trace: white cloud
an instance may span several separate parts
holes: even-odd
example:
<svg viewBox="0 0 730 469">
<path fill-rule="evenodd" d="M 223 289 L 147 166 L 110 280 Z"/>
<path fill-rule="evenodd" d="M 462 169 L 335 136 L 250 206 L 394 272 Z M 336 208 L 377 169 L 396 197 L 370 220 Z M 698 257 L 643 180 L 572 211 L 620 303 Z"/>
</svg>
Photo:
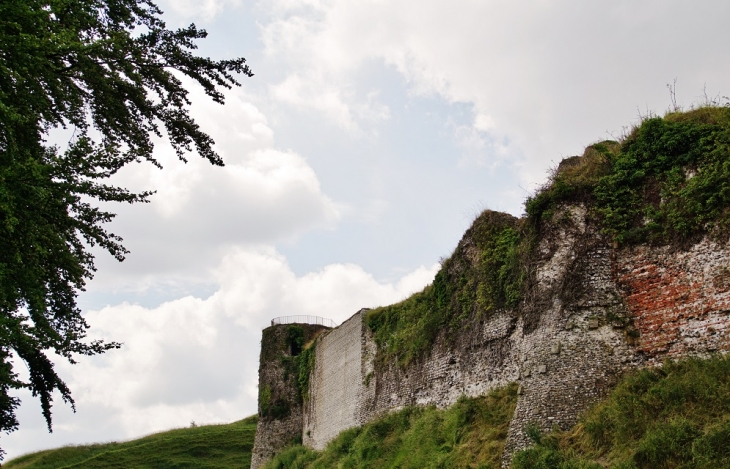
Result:
<svg viewBox="0 0 730 469">
<path fill-rule="evenodd" d="M 440 96 L 452 103 L 472 103 L 475 111 L 474 127 L 499 142 L 512 161 L 522 160 L 523 181 L 541 181 L 548 166 L 562 157 L 581 152 L 583 146 L 617 131 L 636 115 L 636 108 L 662 112 L 670 102 L 664 85 L 677 77 L 686 105 L 696 100 L 706 82 L 712 94 L 730 89 L 730 69 L 723 44 L 730 42 L 730 32 L 723 23 L 730 13 L 730 3 L 717 1 L 699 3 L 652 1 L 639 3 L 627 0 L 600 6 L 576 0 L 519 2 L 491 1 L 424 2 L 415 0 L 385 2 L 380 0 L 311 2 L 308 8 L 292 8 L 290 0 L 272 3 L 270 21 L 263 23 L 262 35 L 267 52 L 289 67 L 289 78 L 315 76 L 317 80 L 307 80 L 309 96 L 326 96 L 344 89 L 349 81 L 375 59 L 394 67 L 408 82 L 411 93 Z M 337 114 L 348 115 L 344 106 L 358 100 L 357 95 L 338 103 Z"/>
<path fill-rule="evenodd" d="M 272 248 L 243 249 L 232 248 L 215 271 L 218 290 L 208 298 L 183 297 L 151 308 L 125 303 L 88 313 L 87 318 L 92 327 L 88 333 L 91 338 L 101 337 L 124 342 L 122 349 L 91 358 L 85 358 L 73 366 L 59 361 L 59 371 L 71 387 L 80 415 L 69 415 L 60 403 L 54 408 L 55 430 L 51 436 L 42 432 L 42 423 L 36 419 L 36 426 L 23 421 L 23 431 L 3 438 L 3 446 L 11 455 L 41 446 L 56 446 L 69 441 L 98 441 L 101 433 L 108 438 L 127 438 L 196 422 L 228 422 L 256 413 L 257 360 L 261 331 L 273 317 L 300 314 L 323 316 L 342 322 L 363 306 L 373 307 L 395 302 L 422 288 L 433 279 L 438 266 L 421 267 L 393 283 L 380 283 L 358 266 L 350 264 L 330 264 L 319 271 L 297 276 L 291 270 L 284 257 Z M 81 435 L 79 427 L 85 424 L 95 428 L 106 427 L 103 431 Z M 27 438 L 29 431 L 35 434 L 34 441 Z M 33 398 L 26 396 L 26 405 L 34 402 Z"/>
<path fill-rule="evenodd" d="M 98 255 L 99 272 L 89 288 L 96 293 L 106 289 L 139 291 L 160 284 L 206 282 L 211 269 L 228 246 L 269 244 L 292 239 L 308 230 L 333 228 L 340 217 L 340 207 L 323 192 L 316 174 L 303 157 L 295 152 L 277 148 L 266 118 L 239 89 L 228 92 L 226 106 L 218 105 L 205 98 L 200 90 L 191 85 L 194 117 L 216 141 L 215 147 L 225 162 L 225 167 L 214 166 L 196 155 L 189 155 L 187 164 L 178 161 L 173 150 L 160 140 L 154 154 L 165 167 L 161 170 L 148 164 L 128 166 L 114 179 L 114 183 L 136 190 L 156 189 L 150 204 L 130 206 L 109 205 L 110 210 L 119 214 L 110 229 L 126 238 L 125 244 L 131 253 L 123 264 L 118 264 L 103 252 Z"/>
<path fill-rule="evenodd" d="M 272 94 L 281 101 L 301 107 L 307 107 L 321 111 L 331 120 L 346 129 L 353 131 L 357 129 L 351 109 L 348 105 L 340 87 L 330 86 L 326 88 L 326 80 L 314 73 L 310 73 L 305 77 L 295 74 L 290 75 L 281 83 L 272 87 Z"/>
<path fill-rule="evenodd" d="M 161 2 L 164 11 L 171 11 L 184 18 L 193 19 L 202 19 L 206 21 L 210 21 L 216 16 L 225 8 L 237 7 L 241 4 L 241 0 L 168 0 Z"/>
<path fill-rule="evenodd" d="M 475 129 L 483 132 L 487 132 L 498 126 L 495 120 L 492 116 L 481 114 L 477 114 L 474 118 L 474 127 Z"/>
</svg>

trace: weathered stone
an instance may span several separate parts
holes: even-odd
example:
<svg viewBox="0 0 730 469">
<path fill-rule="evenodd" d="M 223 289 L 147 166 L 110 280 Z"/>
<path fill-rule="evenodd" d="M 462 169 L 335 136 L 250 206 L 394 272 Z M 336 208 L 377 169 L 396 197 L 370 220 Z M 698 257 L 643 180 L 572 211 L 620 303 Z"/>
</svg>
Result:
<svg viewBox="0 0 730 469">
<path fill-rule="evenodd" d="M 440 334 L 424 360 L 413 362 L 405 369 L 393 364 L 375 368 L 377 349 L 361 311 L 319 340 L 310 393 L 299 428 L 305 445 L 320 449 L 342 430 L 365 423 L 382 414 L 410 405 L 435 405 L 441 409 L 454 403 L 461 395 L 478 396 L 514 381 L 521 380 L 518 402 L 509 428 L 503 463 L 507 468 L 513 453 L 531 443 L 524 431 L 526 424 L 536 423 L 546 432 L 555 426 L 566 430 L 577 421 L 578 414 L 607 394 L 626 370 L 647 365 L 661 365 L 663 358 L 730 350 L 730 246 L 705 239 L 684 251 L 646 246 L 621 249 L 606 242 L 597 227 L 586 224 L 584 207 L 564 207 L 565 216 L 555 213 L 556 219 L 569 219 L 539 241 L 535 283 L 529 294 L 531 304 L 522 304 L 517 311 L 495 311 L 480 325 L 466 324 L 453 341 Z M 611 324 L 618 320 L 624 328 L 601 327 L 601 317 Z M 260 424 L 257 433 L 276 431 Z"/>
<path fill-rule="evenodd" d="M 300 438 L 303 425 L 302 414 L 302 403 L 296 383 L 298 368 L 294 369 L 293 355 L 300 351 L 293 350 L 289 341 L 289 327 L 294 326 L 301 327 L 304 334 L 303 340 L 306 344 L 326 328 L 319 325 L 299 324 L 293 325 L 287 324 L 268 327 L 263 333 L 259 372 L 259 391 L 265 390 L 269 407 L 277 406 L 277 412 L 263 408 L 263 403 L 259 402 L 258 410 L 259 416 L 252 454 L 251 468 L 255 469 L 262 465 L 283 448 Z"/>
</svg>

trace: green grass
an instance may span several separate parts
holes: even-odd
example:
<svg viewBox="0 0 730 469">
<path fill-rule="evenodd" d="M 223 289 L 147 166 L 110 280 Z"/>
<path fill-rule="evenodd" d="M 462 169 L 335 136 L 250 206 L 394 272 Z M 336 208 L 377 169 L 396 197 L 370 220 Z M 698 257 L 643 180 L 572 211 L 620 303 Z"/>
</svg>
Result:
<svg viewBox="0 0 730 469">
<path fill-rule="evenodd" d="M 55 469 L 74 468 L 97 469 L 124 469 L 147 468 L 151 469 L 184 468 L 214 469 L 219 468 L 249 468 L 257 421 L 257 417 L 253 416 L 230 424 L 200 426 L 173 430 L 122 443 L 111 443 L 64 447 L 25 455 L 4 463 L 3 467 L 9 469 Z"/>
<path fill-rule="evenodd" d="M 313 451 L 300 445 L 289 447 L 266 465 L 264 469 L 306 469 L 343 468 L 403 469 L 454 468 L 495 469 L 499 468 L 507 431 L 517 401 L 517 385 L 513 384 L 483 397 L 475 398 L 462 398 L 453 406 L 445 410 L 439 410 L 434 407 L 409 407 L 382 417 L 361 427 L 350 429 L 342 433 L 321 452 Z"/>
<path fill-rule="evenodd" d="M 530 433 L 536 445 L 516 455 L 512 469 L 598 469 L 602 468 L 625 469 L 713 469 L 730 468 L 730 355 L 706 360 L 692 359 L 666 363 L 661 369 L 642 370 L 627 376 L 609 396 L 583 416 L 579 425 L 566 432 L 554 432 L 543 436 L 533 429 Z"/>
</svg>

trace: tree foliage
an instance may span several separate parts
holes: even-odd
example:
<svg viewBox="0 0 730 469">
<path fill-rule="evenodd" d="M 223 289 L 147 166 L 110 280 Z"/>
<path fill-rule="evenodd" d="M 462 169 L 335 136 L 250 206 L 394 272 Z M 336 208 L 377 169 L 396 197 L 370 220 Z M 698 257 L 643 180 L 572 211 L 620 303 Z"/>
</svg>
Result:
<svg viewBox="0 0 730 469">
<path fill-rule="evenodd" d="M 18 428 L 15 411 L 20 401 L 10 393 L 23 387 L 39 398 L 50 431 L 53 390 L 73 406 L 70 390 L 54 370 L 50 352 L 74 362 L 74 356 L 98 354 L 121 345 L 115 342 L 85 341 L 87 325 L 76 303 L 76 296 L 96 269 L 88 246 L 100 246 L 120 261 L 126 253 L 120 238 L 103 227 L 115 214 L 99 209 L 94 202 L 146 202 L 150 192 L 134 193 L 105 181 L 127 164 L 145 160 L 159 166 L 153 155 L 153 138 L 166 136 L 182 161 L 193 150 L 213 164 L 224 165 L 214 150 L 212 137 L 203 132 L 188 112 L 189 98 L 181 78 L 185 76 L 198 83 L 215 102 L 224 103 L 222 89 L 238 85 L 236 75 L 252 76 L 244 58 L 217 61 L 197 56 L 195 41 L 208 35 L 194 25 L 170 31 L 161 19 L 162 11 L 151 0 L 0 0 L 0 430 L 9 432 Z M 47 144 L 48 133 L 58 127 L 74 132 L 66 149 Z M 22 381 L 14 370 L 14 355 L 26 363 L 30 378 Z"/>
</svg>

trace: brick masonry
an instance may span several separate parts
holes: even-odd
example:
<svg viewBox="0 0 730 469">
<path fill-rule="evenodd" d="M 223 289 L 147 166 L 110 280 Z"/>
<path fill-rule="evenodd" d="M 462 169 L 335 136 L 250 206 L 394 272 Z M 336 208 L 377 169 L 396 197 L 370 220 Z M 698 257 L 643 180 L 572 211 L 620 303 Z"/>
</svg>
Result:
<svg viewBox="0 0 730 469">
<path fill-rule="evenodd" d="M 619 249 L 608 244 L 589 220 L 583 206 L 568 206 L 554 216 L 561 221 L 541 235 L 532 282 L 525 302 L 517 311 L 499 311 L 466 324 L 455 337 L 439 336 L 427 357 L 404 368 L 393 365 L 377 369 L 373 366 L 377 348 L 364 321 L 367 310 L 359 311 L 347 321 L 319 339 L 309 399 L 305 402 L 301 430 L 304 444 L 319 450 L 344 429 L 363 424 L 382 414 L 410 405 L 435 405 L 442 408 L 453 404 L 461 395 L 478 396 L 517 380 L 520 384 L 517 406 L 509 430 L 503 462 L 507 467 L 514 452 L 530 444 L 523 428 L 533 423 L 545 430 L 570 428 L 585 409 L 607 394 L 624 372 L 637 367 L 659 365 L 665 358 L 730 350 L 730 246 L 705 239 L 683 251 L 647 246 Z"/>
<path fill-rule="evenodd" d="M 625 295 L 626 303 L 634 323 L 640 334 L 639 351 L 647 355 L 652 362 L 689 353 L 702 353 L 728 349 L 730 337 L 727 330 L 730 326 L 730 252 L 728 245 L 720 245 L 706 239 L 683 252 L 674 252 L 667 248 L 653 249 L 641 246 L 621 253 L 617 263 L 617 277 Z"/>
</svg>

